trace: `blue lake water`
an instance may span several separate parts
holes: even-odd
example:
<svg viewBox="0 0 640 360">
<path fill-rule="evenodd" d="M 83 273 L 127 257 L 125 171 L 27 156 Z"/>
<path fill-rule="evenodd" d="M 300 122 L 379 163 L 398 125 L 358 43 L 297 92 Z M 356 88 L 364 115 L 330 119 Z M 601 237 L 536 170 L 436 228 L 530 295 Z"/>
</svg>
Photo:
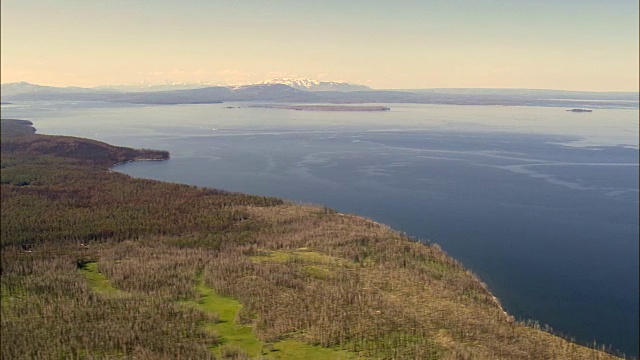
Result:
<svg viewBox="0 0 640 360">
<path fill-rule="evenodd" d="M 372 218 L 419 239 L 435 242 L 483 279 L 508 312 L 521 319 L 535 319 L 584 343 L 595 341 L 610 345 L 628 354 L 638 356 L 638 109 L 597 109 L 592 113 L 571 113 L 562 108 L 389 104 L 390 112 L 314 112 L 246 107 L 242 103 L 228 104 L 160 106 L 129 106 L 100 103 L 75 103 L 33 102 L 2 106 L 2 117 L 32 120 L 40 133 L 72 135 L 97 139 L 118 145 L 170 150 L 172 158 L 164 162 L 141 162 L 118 165 L 115 170 L 134 176 L 286 198 L 305 203 L 314 203 Z"/>
</svg>

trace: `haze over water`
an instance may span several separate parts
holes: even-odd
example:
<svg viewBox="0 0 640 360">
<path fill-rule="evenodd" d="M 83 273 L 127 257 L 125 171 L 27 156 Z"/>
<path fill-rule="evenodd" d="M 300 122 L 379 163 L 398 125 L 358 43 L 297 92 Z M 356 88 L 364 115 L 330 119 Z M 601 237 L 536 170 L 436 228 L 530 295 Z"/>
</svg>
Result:
<svg viewBox="0 0 640 360">
<path fill-rule="evenodd" d="M 247 108 L 245 104 L 228 104 L 161 106 L 129 106 L 100 103 L 53 103 L 35 102 L 2 106 L 2 117 L 32 120 L 39 133 L 73 135 L 96 139 L 119 145 L 170 150 L 170 161 L 126 163 L 114 169 L 135 176 L 284 198 L 326 205 L 341 212 L 356 213 L 387 224 L 418 239 L 434 242 L 481 277 L 513 316 L 538 320 L 585 343 L 594 340 L 638 356 L 638 109 L 597 109 L 592 113 L 572 113 L 556 107 L 500 107 L 390 104 L 390 112 L 311 112 L 276 109 Z"/>
</svg>

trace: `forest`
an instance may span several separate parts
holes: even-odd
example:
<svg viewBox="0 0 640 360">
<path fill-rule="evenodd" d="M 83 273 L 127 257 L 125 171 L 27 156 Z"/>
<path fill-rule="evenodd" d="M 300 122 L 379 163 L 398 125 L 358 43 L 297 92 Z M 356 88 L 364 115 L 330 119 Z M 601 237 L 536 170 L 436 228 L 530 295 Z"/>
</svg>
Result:
<svg viewBox="0 0 640 360">
<path fill-rule="evenodd" d="M 169 159 L 168 152 L 117 147 L 87 139 L 36 134 L 30 122 L 22 120 L 1 120 L 1 359 L 217 359 L 615 359 L 607 347 L 600 345 L 582 346 L 533 321 L 517 321 L 505 312 L 481 280 L 434 244 L 422 242 L 368 219 L 319 206 L 302 205 L 281 199 L 133 178 L 109 170 L 114 165 L 125 161 Z"/>
</svg>

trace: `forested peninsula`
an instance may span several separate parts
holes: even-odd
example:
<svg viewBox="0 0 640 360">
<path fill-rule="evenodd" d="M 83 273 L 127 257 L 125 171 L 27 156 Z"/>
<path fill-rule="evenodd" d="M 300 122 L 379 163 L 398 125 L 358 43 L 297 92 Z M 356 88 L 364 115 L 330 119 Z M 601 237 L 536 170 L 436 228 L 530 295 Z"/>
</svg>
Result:
<svg viewBox="0 0 640 360">
<path fill-rule="evenodd" d="M 532 322 L 518 322 L 508 315 L 480 280 L 435 245 L 419 243 L 387 227 L 367 219 L 322 207 L 304 206 L 276 198 L 256 196 L 134 178 L 108 170 L 116 163 L 144 159 L 167 159 L 168 152 L 126 149 L 87 139 L 36 134 L 29 121 L 3 120 L 1 132 L 1 359 L 107 359 L 120 358 L 157 359 L 615 359 L 602 350 L 581 346 L 549 333 Z"/>
</svg>

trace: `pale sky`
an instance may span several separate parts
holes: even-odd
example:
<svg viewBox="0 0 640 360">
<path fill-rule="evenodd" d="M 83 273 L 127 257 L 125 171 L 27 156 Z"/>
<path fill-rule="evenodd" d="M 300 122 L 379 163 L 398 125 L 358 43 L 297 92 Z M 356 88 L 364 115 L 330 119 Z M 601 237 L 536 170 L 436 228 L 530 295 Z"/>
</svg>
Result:
<svg viewBox="0 0 640 360">
<path fill-rule="evenodd" d="M 1 83 L 24 81 L 51 86 L 87 86 L 147 83 L 198 82 L 229 85 L 253 83 L 277 77 L 294 77 L 365 84 L 377 89 L 399 89 L 444 87 L 521 88 L 605 91 L 639 91 L 639 12 L 637 0 L 418 0 L 387 1 L 363 0 L 217 0 L 1 0 Z"/>
</svg>

